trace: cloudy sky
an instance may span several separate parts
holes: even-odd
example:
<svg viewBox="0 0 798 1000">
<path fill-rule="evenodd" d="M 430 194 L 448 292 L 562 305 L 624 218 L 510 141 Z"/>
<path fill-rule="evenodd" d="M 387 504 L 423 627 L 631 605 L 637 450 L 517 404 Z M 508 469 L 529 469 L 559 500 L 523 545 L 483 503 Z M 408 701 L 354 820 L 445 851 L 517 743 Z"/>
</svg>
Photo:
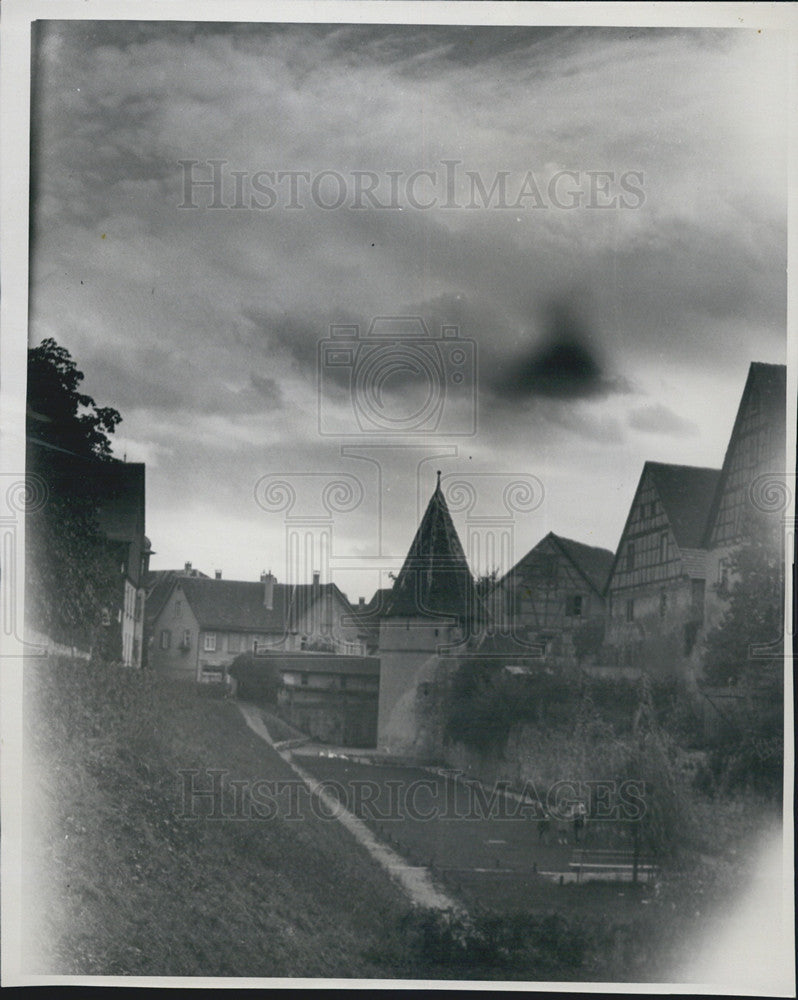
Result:
<svg viewBox="0 0 798 1000">
<path fill-rule="evenodd" d="M 750 361 L 785 362 L 787 50 L 780 36 L 753 30 L 673 30 L 40 22 L 34 49 L 30 340 L 53 336 L 71 351 L 96 402 L 120 409 L 116 455 L 147 463 L 147 527 L 160 569 L 185 563 L 250 580 L 267 568 L 286 578 L 286 517 L 305 534 L 332 530 L 331 573 L 350 598 L 369 596 L 406 552 L 437 470 L 472 483 L 480 516 L 506 515 L 501 484 L 521 479 L 538 491 L 534 501 L 513 513 L 515 559 L 550 530 L 614 550 L 645 459 L 719 467 Z M 327 571 L 323 555 L 311 555 L 294 572 Z M 297 493 L 290 511 L 280 504 L 280 477 Z M 324 492 L 336 474 L 346 488 Z M 466 540 L 466 512 L 455 517 Z M 458 350 L 443 328 L 456 327 Z"/>
</svg>

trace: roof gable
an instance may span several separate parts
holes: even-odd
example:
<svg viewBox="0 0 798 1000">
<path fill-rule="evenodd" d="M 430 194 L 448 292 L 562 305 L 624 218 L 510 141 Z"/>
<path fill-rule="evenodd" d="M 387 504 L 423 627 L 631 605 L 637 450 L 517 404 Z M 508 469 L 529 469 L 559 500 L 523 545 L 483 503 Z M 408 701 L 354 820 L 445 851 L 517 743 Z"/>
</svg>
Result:
<svg viewBox="0 0 798 1000">
<path fill-rule="evenodd" d="M 514 583 L 519 580 L 524 569 L 538 563 L 544 565 L 543 561 L 553 558 L 555 553 L 566 559 L 591 588 L 599 595 L 603 593 L 614 558 L 614 553 L 607 549 L 587 545 L 549 532 L 501 578 L 500 584 Z M 544 553 L 546 548 L 553 549 L 554 553 Z"/>
<path fill-rule="evenodd" d="M 761 406 L 768 422 L 786 434 L 786 366 L 755 362 L 751 362 L 750 366 L 725 454 L 719 480 L 707 519 L 702 544 L 706 547 L 710 546 L 720 503 L 724 494 L 740 439 L 743 424 L 753 405 Z"/>
<path fill-rule="evenodd" d="M 670 526 L 679 548 L 701 548 L 709 512 L 720 477 L 720 470 L 696 467 L 647 462 L 644 468 L 649 474 L 666 514 Z"/>
<path fill-rule="evenodd" d="M 661 503 L 669 526 L 679 550 L 700 548 L 710 506 L 714 497 L 721 471 L 699 467 L 672 465 L 647 461 L 642 470 L 605 586 L 605 592 L 615 574 L 626 539 L 639 507 L 641 494 L 646 486 L 650 483 Z"/>
<path fill-rule="evenodd" d="M 614 558 L 614 553 L 607 549 L 588 545 L 550 533 L 550 537 L 596 592 L 602 594 L 607 582 Z"/>
</svg>

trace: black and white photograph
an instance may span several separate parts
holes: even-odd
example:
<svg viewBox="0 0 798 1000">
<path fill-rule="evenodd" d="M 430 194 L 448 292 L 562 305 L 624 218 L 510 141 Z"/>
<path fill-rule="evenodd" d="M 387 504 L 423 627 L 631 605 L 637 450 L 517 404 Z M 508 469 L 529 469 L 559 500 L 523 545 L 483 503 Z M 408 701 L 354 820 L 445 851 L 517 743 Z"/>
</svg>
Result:
<svg viewBox="0 0 798 1000">
<path fill-rule="evenodd" d="M 475 988 L 794 996 L 793 665 L 796 407 L 794 299 L 788 276 L 795 192 L 796 7 L 783 4 L 583 4 L 416 2 L 129 3 L 6 0 L 2 14 L 2 380 L 0 384 L 0 603 L 2 607 L 2 985 L 64 984 Z"/>
</svg>

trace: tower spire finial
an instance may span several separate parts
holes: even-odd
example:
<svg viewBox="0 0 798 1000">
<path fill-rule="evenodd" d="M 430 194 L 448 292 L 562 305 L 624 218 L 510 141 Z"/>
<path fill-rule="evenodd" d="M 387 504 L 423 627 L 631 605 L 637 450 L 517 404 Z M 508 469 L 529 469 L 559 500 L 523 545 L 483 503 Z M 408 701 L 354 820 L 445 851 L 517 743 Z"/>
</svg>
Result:
<svg viewBox="0 0 798 1000">
<path fill-rule="evenodd" d="M 437 470 L 437 481 L 436 488 L 440 490 L 441 470 Z"/>
</svg>

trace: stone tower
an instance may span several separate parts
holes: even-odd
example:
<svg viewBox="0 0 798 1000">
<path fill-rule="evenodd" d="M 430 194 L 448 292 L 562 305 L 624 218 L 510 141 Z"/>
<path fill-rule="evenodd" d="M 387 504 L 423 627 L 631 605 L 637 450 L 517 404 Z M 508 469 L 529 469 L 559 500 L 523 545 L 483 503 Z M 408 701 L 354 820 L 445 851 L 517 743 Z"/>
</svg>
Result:
<svg viewBox="0 0 798 1000">
<path fill-rule="evenodd" d="M 479 627 L 481 607 L 463 549 L 441 489 L 439 471 L 437 484 L 390 595 L 379 629 L 380 683 L 378 728 L 378 747 L 389 752 L 423 759 L 432 755 L 443 683 L 448 671 L 456 667 L 459 655 Z"/>
</svg>

